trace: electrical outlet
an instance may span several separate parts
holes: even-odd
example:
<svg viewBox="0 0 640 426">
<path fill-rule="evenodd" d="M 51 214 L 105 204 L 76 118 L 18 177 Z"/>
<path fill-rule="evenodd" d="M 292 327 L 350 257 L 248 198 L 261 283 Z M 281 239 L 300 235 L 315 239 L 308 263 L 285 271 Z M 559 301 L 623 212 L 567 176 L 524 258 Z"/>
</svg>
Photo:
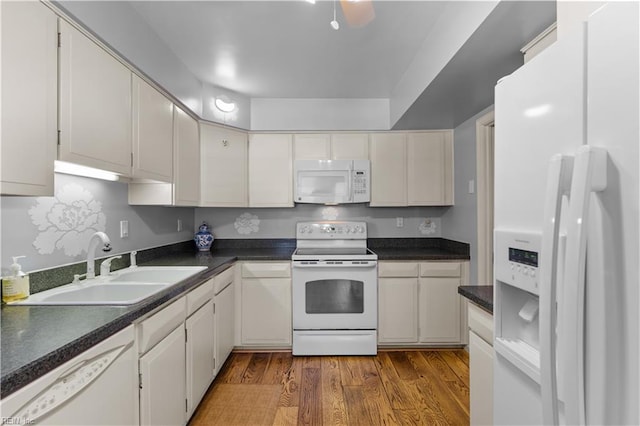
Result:
<svg viewBox="0 0 640 426">
<path fill-rule="evenodd" d="M 475 192 L 475 181 L 473 180 L 469 180 L 468 183 L 468 193 L 470 194 L 474 194 Z"/>
<path fill-rule="evenodd" d="M 177 231 L 179 232 L 183 230 L 183 226 L 182 221 L 181 219 L 177 219 Z"/>
<path fill-rule="evenodd" d="M 127 220 L 121 220 L 120 223 L 120 237 L 123 238 L 127 238 L 129 235 L 129 224 Z"/>
<path fill-rule="evenodd" d="M 396 227 L 401 228 L 404 226 L 403 219 L 403 217 L 397 217 L 396 220 Z"/>
</svg>

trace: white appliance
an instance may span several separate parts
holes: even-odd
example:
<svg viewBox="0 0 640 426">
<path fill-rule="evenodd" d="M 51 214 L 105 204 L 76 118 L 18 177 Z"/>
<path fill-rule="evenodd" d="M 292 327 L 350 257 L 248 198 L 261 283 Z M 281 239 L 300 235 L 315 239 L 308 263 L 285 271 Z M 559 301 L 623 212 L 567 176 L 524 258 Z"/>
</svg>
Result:
<svg viewBox="0 0 640 426">
<path fill-rule="evenodd" d="M 375 355 L 377 351 L 377 255 L 367 248 L 367 222 L 350 222 L 328 221 L 324 222 L 300 222 L 296 226 L 297 247 L 292 256 L 292 284 L 293 338 L 292 355 Z"/>
<path fill-rule="evenodd" d="M 494 424 L 594 424 L 603 425 L 640 424 L 639 362 L 639 172 L 639 2 L 612 2 L 592 13 L 582 30 L 563 37 L 496 86 L 495 117 L 495 251 Z"/>
<path fill-rule="evenodd" d="M 294 167 L 294 202 L 301 203 L 331 204 L 354 203 L 370 202 L 370 160 L 359 160 L 295 160 Z"/>
</svg>

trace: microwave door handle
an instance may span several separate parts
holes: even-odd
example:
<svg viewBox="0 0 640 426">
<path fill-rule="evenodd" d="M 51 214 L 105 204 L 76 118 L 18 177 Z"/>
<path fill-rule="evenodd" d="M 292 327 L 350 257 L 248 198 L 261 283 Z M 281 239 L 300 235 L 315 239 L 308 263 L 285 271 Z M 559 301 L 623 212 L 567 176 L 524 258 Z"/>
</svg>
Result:
<svg viewBox="0 0 640 426">
<path fill-rule="evenodd" d="M 349 201 L 352 202 L 354 194 L 353 193 L 353 187 L 352 183 L 353 179 L 353 163 L 352 160 L 349 164 L 349 168 L 348 169 L 349 173 L 348 178 L 348 185 Z"/>
</svg>

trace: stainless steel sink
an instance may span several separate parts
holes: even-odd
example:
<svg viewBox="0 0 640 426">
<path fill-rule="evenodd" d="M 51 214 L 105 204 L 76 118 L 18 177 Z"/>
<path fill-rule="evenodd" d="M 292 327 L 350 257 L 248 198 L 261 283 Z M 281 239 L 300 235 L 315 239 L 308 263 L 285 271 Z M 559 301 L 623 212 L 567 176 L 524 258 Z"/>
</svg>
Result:
<svg viewBox="0 0 640 426">
<path fill-rule="evenodd" d="M 94 279 L 71 283 L 32 295 L 25 300 L 13 303 L 20 305 L 129 305 L 137 303 L 169 287 L 206 269 L 206 267 L 136 267 L 117 271 L 105 277 L 100 276 Z"/>
</svg>

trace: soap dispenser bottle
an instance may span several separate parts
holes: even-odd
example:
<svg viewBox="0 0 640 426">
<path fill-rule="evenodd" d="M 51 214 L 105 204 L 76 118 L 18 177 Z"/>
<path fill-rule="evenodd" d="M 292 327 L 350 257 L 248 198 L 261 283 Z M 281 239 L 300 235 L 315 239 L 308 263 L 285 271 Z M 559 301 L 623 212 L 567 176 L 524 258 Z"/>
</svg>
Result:
<svg viewBox="0 0 640 426">
<path fill-rule="evenodd" d="M 30 294 L 29 276 L 22 271 L 22 266 L 18 263 L 18 259 L 26 257 L 27 256 L 17 256 L 12 257 L 13 263 L 10 268 L 12 275 L 2 279 L 2 302 L 7 303 L 12 302 L 27 298 Z"/>
</svg>

